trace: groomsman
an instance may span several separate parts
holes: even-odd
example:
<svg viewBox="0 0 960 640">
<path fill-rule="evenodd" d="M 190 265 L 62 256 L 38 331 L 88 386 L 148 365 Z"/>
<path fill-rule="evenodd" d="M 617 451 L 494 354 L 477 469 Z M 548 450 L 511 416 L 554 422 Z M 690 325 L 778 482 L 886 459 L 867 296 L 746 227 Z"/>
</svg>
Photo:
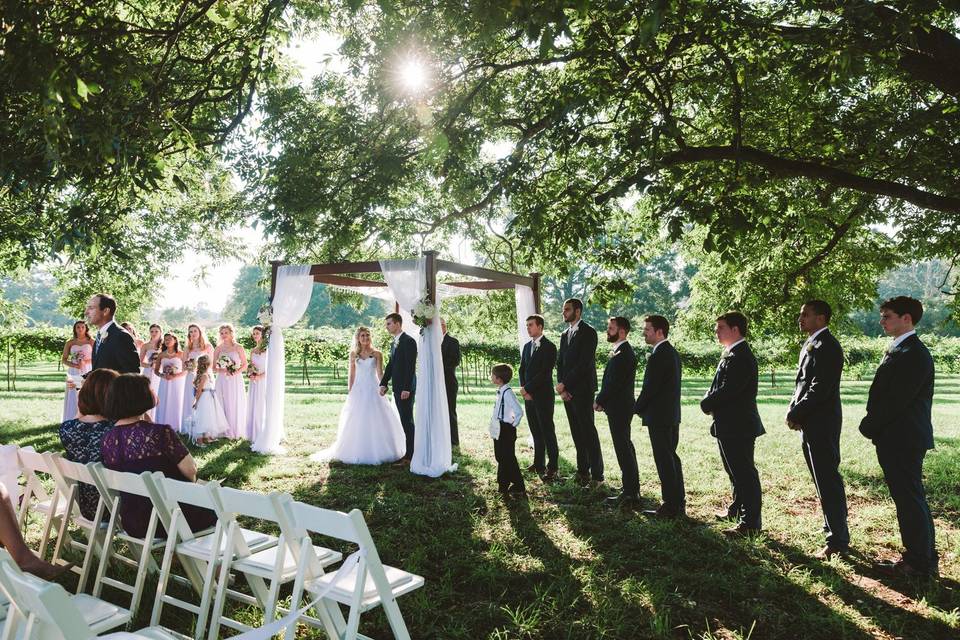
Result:
<svg viewBox="0 0 960 640">
<path fill-rule="evenodd" d="M 535 314 L 526 318 L 527 333 L 531 339 L 523 348 L 519 370 L 520 393 L 525 402 L 525 410 L 534 444 L 534 460 L 531 469 L 541 476 L 544 481 L 551 481 L 557 478 L 559 453 L 554 420 L 555 398 L 553 382 L 553 370 L 557 361 L 557 347 L 543 335 L 544 321 L 543 316 Z"/>
<path fill-rule="evenodd" d="M 668 340 L 669 324 L 664 316 L 652 315 L 645 318 L 644 341 L 653 347 L 644 371 L 643 386 L 634 406 L 634 412 L 642 418 L 642 423 L 648 427 L 653 457 L 661 484 L 662 503 L 659 509 L 644 511 L 645 515 L 667 518 L 685 516 L 685 491 L 682 467 L 677 451 L 681 413 L 681 366 L 679 354 Z"/>
<path fill-rule="evenodd" d="M 443 365 L 445 388 L 448 406 L 450 426 L 451 442 L 452 446 L 459 446 L 458 429 L 457 404 L 458 384 L 456 369 L 461 363 L 461 351 L 459 341 L 447 333 L 447 326 L 445 320 L 441 319 L 441 326 L 443 337 L 441 344 L 441 356 Z"/>
<path fill-rule="evenodd" d="M 746 340 L 747 318 L 739 312 L 729 312 L 716 319 L 715 333 L 720 344 L 724 346 L 722 356 L 709 390 L 700 403 L 703 412 L 712 416 L 711 435 L 717 438 L 722 461 L 733 488 L 733 500 L 725 514 L 718 514 L 718 518 L 737 518 L 738 525 L 723 532 L 728 535 L 745 535 L 761 531 L 762 525 L 761 514 L 762 492 L 758 474 L 754 461 L 755 439 L 765 433 L 759 414 L 757 405 L 758 379 L 758 364 Z"/>
<path fill-rule="evenodd" d="M 635 449 L 630 437 L 634 400 L 634 386 L 637 362 L 635 354 L 627 339 L 631 327 L 628 319 L 621 316 L 609 318 L 606 336 L 609 343 L 614 343 L 603 375 L 601 387 L 593 405 L 594 411 L 606 412 L 617 459 L 621 471 L 623 484 L 620 495 L 607 498 L 607 505 L 635 507 L 639 505 L 639 475 Z"/>
<path fill-rule="evenodd" d="M 88 322 L 98 328 L 93 349 L 92 370 L 102 368 L 112 369 L 122 373 L 140 373 L 140 357 L 132 336 L 114 321 L 117 307 L 116 301 L 109 295 L 101 293 L 91 296 L 85 308 L 85 315 Z"/>
<path fill-rule="evenodd" d="M 822 508 L 827 536 L 825 546 L 816 556 L 826 558 L 845 553 L 849 545 L 849 535 L 847 523 L 847 505 L 843 480 L 839 472 L 842 417 L 840 382 L 844 361 L 842 348 L 827 326 L 833 313 L 828 303 L 821 300 L 809 300 L 802 306 L 798 319 L 799 329 L 809 335 L 801 350 L 795 384 L 795 391 L 785 420 L 789 428 L 802 431 L 802 446 L 804 458 L 811 473 Z"/>
<path fill-rule="evenodd" d="M 400 417 L 406 440 L 406 452 L 400 462 L 407 464 L 411 461 L 414 449 L 414 398 L 416 387 L 417 341 L 402 330 L 402 318 L 399 313 L 390 313 L 385 318 L 386 329 L 393 337 L 389 360 L 380 383 L 380 396 L 386 395 L 388 384 L 392 380 L 394 398 Z"/>
<path fill-rule="evenodd" d="M 562 333 L 558 353 L 556 390 L 563 401 L 576 451 L 577 463 L 576 481 L 583 486 L 590 484 L 598 488 L 604 480 L 603 462 L 598 433 L 595 424 L 593 406 L 594 394 L 597 388 L 596 353 L 598 338 L 597 331 L 582 319 L 583 304 L 579 299 L 571 298 L 564 302 L 562 312 L 564 321 L 570 326 Z"/>
<path fill-rule="evenodd" d="M 934 365 L 929 351 L 916 334 L 914 328 L 923 315 L 922 304 L 917 300 L 903 295 L 883 302 L 880 308 L 880 324 L 886 334 L 894 338 L 877 370 L 869 391 L 866 414 L 859 427 L 861 433 L 873 442 L 884 477 L 895 504 L 901 537 L 905 550 L 900 561 L 879 563 L 876 568 L 890 574 L 934 578 L 938 573 L 938 555 L 936 551 L 934 527 L 922 480 L 922 465 L 927 451 L 934 448 L 931 412 L 934 384 Z"/>
</svg>

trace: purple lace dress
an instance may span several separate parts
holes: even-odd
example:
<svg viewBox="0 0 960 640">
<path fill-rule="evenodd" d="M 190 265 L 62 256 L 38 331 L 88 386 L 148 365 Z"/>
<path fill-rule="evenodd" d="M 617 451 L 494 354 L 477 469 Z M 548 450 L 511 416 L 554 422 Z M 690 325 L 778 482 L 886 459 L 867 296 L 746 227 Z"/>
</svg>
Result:
<svg viewBox="0 0 960 640">
<path fill-rule="evenodd" d="M 115 426 L 103 437 L 102 458 L 104 466 L 114 470 L 139 474 L 145 471 L 159 471 L 170 478 L 182 481 L 188 481 L 176 465 L 189 453 L 171 426 L 141 421 L 129 425 Z M 120 519 L 124 530 L 132 536 L 143 537 L 146 533 L 152 508 L 151 502 L 147 498 L 122 493 L 119 510 Z M 213 526 L 217 520 L 213 511 L 189 505 L 181 505 L 185 516 L 192 530 L 196 532 Z M 165 537 L 166 533 L 162 527 L 158 527 L 158 537 Z"/>
</svg>

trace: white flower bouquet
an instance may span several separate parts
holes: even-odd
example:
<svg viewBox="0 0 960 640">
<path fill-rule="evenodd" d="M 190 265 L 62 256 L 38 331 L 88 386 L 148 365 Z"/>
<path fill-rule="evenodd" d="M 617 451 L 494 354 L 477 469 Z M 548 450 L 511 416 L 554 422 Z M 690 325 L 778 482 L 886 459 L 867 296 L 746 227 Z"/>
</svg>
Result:
<svg viewBox="0 0 960 640">
<path fill-rule="evenodd" d="M 237 366 L 233 359 L 226 355 L 222 355 L 218 358 L 217 363 L 218 367 L 226 370 L 230 373 L 235 373 L 237 370 Z"/>
<path fill-rule="evenodd" d="M 196 368 L 196 360 L 194 359 L 188 359 L 185 364 L 185 368 L 189 371 L 191 372 L 195 372 Z"/>
<path fill-rule="evenodd" d="M 250 364 L 247 370 L 248 377 L 252 379 L 256 376 L 260 375 L 262 373 L 254 364 Z"/>
<path fill-rule="evenodd" d="M 426 298 L 422 298 L 413 306 L 412 313 L 414 323 L 421 327 L 429 326 L 433 321 L 437 314 L 436 306 Z"/>
<path fill-rule="evenodd" d="M 67 358 L 73 368 L 79 368 L 80 365 L 83 359 L 83 354 L 80 352 L 70 352 Z"/>
</svg>

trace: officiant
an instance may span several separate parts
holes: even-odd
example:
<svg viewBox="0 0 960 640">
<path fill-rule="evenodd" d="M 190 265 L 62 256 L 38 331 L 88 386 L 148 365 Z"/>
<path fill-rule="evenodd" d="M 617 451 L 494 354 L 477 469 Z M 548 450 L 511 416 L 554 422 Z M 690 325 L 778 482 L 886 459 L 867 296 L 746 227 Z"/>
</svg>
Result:
<svg viewBox="0 0 960 640">
<path fill-rule="evenodd" d="M 458 390 L 458 383 L 456 369 L 461 365 L 461 351 L 459 341 L 448 333 L 445 319 L 440 319 L 443 338 L 441 344 L 441 354 L 443 366 L 445 389 L 449 413 L 451 446 L 459 446 L 457 411 L 456 407 Z"/>
</svg>

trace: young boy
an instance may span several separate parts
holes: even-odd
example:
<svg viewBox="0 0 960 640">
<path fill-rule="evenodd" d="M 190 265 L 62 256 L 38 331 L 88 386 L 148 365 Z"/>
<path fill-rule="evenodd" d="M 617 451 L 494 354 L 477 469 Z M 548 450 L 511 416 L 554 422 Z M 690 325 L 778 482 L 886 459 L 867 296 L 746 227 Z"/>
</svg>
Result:
<svg viewBox="0 0 960 640">
<path fill-rule="evenodd" d="M 513 370 L 510 365 L 501 363 L 492 367 L 490 380 L 499 389 L 490 424 L 490 434 L 494 440 L 494 452 L 498 464 L 497 477 L 499 493 L 507 494 L 524 494 L 526 489 L 515 452 L 517 429 L 523 415 L 522 409 L 513 391 L 508 385 L 513 376 Z"/>
</svg>

